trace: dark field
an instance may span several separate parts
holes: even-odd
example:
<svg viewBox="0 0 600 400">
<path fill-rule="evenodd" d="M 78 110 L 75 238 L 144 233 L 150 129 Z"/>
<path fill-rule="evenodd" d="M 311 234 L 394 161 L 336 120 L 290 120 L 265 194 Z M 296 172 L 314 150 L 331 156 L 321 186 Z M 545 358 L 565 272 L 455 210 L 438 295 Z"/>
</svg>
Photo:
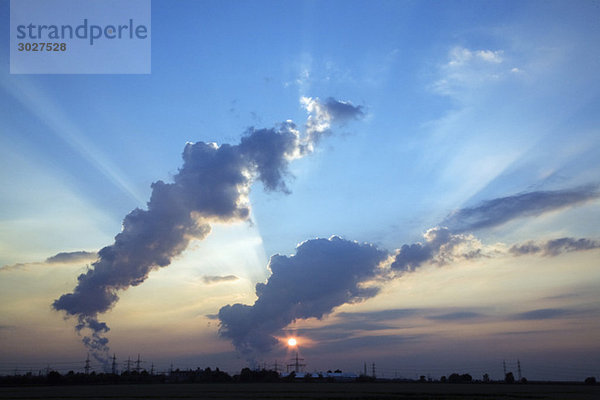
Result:
<svg viewBox="0 0 600 400">
<path fill-rule="evenodd" d="M 517 385 L 493 384 L 427 384 L 405 383 L 257 383 L 255 384 L 169 384 L 147 385 L 25 387 L 0 387 L 0 399 L 166 399 L 291 399 L 456 399 L 483 399 L 487 400 L 526 399 L 600 400 L 600 386 L 571 385 L 567 384 L 539 384 Z"/>
</svg>

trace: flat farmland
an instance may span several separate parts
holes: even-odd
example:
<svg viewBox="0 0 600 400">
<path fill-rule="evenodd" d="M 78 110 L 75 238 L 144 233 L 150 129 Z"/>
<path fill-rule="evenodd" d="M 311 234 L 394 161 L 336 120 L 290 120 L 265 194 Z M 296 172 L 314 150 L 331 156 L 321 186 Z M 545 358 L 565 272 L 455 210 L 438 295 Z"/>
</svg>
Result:
<svg viewBox="0 0 600 400">
<path fill-rule="evenodd" d="M 593 386 L 562 384 L 539 384 L 517 385 L 493 384 L 427 384 L 405 383 L 238 383 L 234 384 L 176 384 L 130 385 L 68 386 L 23 387 L 0 387 L 0 399 L 87 399 L 91 400 L 100 399 L 220 399 L 224 400 L 253 399 L 400 399 L 483 399 L 487 400 L 530 399 L 600 400 L 600 386 Z"/>
</svg>

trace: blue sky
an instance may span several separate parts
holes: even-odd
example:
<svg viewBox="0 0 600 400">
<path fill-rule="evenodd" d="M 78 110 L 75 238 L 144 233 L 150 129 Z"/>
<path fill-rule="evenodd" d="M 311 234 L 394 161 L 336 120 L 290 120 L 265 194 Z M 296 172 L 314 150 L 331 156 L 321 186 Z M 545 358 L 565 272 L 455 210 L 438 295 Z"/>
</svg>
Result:
<svg viewBox="0 0 600 400">
<path fill-rule="evenodd" d="M 377 295 L 356 294 L 323 311 L 268 332 L 260 325 L 255 330 L 277 338 L 292 330 L 305 336 L 300 347 L 313 368 L 337 368 L 327 358 L 350 370 L 374 361 L 391 371 L 403 364 L 425 373 L 448 374 L 461 367 L 474 374 L 493 370 L 506 358 L 528 362 L 539 377 L 584 378 L 600 365 L 598 303 L 598 178 L 600 170 L 599 24 L 600 10 L 595 2 L 479 1 L 324 2 L 152 1 L 152 73 L 148 75 L 9 75 L 8 39 L 2 41 L 2 72 L 0 78 L 0 269 L 3 304 L 0 321 L 1 354 L 12 369 L 19 358 L 32 364 L 83 359 L 86 351 L 69 320 L 50 307 L 55 299 L 73 290 L 92 259 L 60 264 L 43 261 L 59 252 L 94 252 L 112 244 L 125 216 L 136 207 L 146 208 L 156 181 L 172 182 L 182 164 L 181 154 L 187 142 L 239 143 L 250 127 L 270 129 L 292 119 L 301 135 L 307 134 L 307 118 L 320 119 L 301 99 L 310 98 L 332 115 L 328 129 L 310 154 L 290 158 L 285 181 L 290 193 L 264 190 L 259 177 L 249 191 L 250 220 L 211 223 L 212 231 L 204 240 L 194 240 L 170 261 L 170 266 L 151 272 L 143 284 L 119 292 L 120 301 L 97 317 L 109 325 L 110 351 L 144 353 L 158 363 L 211 363 L 235 370 L 249 358 L 218 332 L 220 308 L 235 303 L 252 305 L 257 298 L 253 286 L 270 278 L 269 256 L 295 254 L 301 242 L 338 235 L 345 240 L 371 244 L 389 255 L 388 262 L 358 274 L 380 289 Z M 482 230 L 452 231 L 439 246 L 439 229 L 452 213 L 500 218 Z M 389 266 L 404 244 L 419 244 L 421 262 L 400 273 Z M 285 350 L 276 346 L 251 357 L 265 361 L 286 357 Z M 543 366 L 563 359 L 573 368 L 569 376 Z M 8 38 L 9 1 L 1 1 L 2 35 Z M 474 351 L 462 355 L 451 349 L 467 335 Z M 335 118 L 333 106 L 354 106 L 352 118 Z M 509 249 L 534 241 L 540 250 L 517 255 Z M 55 348 L 40 345 L 34 354 L 24 350 L 45 335 Z M 549 241 L 563 238 L 589 240 L 576 245 Z M 177 341 L 170 354 L 153 349 Z M 566 345 L 566 337 L 579 337 L 580 346 Z M 485 256 L 467 258 L 465 248 Z M 233 275 L 237 280 L 202 280 Z"/>
</svg>

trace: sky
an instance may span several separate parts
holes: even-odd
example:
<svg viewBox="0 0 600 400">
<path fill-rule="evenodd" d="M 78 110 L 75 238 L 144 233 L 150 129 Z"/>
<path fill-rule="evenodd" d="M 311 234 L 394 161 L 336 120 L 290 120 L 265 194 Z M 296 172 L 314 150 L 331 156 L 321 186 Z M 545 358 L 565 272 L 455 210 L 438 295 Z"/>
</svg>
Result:
<svg viewBox="0 0 600 400">
<path fill-rule="evenodd" d="M 338 369 L 354 374 L 375 362 L 378 376 L 414 378 L 423 374 L 435 378 L 455 372 L 503 379 L 503 362 L 516 374 L 518 360 L 527 379 L 583 380 L 600 372 L 600 179 L 600 47 L 600 4 L 594 1 L 180 1 L 152 0 L 152 62 L 150 74 L 70 74 L 9 75 L 9 0 L 0 1 L 1 62 L 0 98 L 0 373 L 52 368 L 82 370 L 88 353 L 96 370 L 102 371 L 114 353 L 119 363 L 138 356 L 158 370 L 215 366 L 234 373 L 246 366 L 286 364 L 297 350 L 310 371 Z M 286 338 L 297 337 L 298 348 L 287 348 Z"/>
</svg>

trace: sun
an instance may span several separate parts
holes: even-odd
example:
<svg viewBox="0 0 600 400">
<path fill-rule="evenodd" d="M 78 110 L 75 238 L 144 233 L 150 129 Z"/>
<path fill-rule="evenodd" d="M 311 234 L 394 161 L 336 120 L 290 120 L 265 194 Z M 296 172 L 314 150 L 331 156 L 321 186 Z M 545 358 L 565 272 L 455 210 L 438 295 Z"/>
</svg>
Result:
<svg viewBox="0 0 600 400">
<path fill-rule="evenodd" d="M 297 345 L 297 340 L 294 338 L 289 338 L 287 342 L 288 345 L 292 347 Z"/>
</svg>

